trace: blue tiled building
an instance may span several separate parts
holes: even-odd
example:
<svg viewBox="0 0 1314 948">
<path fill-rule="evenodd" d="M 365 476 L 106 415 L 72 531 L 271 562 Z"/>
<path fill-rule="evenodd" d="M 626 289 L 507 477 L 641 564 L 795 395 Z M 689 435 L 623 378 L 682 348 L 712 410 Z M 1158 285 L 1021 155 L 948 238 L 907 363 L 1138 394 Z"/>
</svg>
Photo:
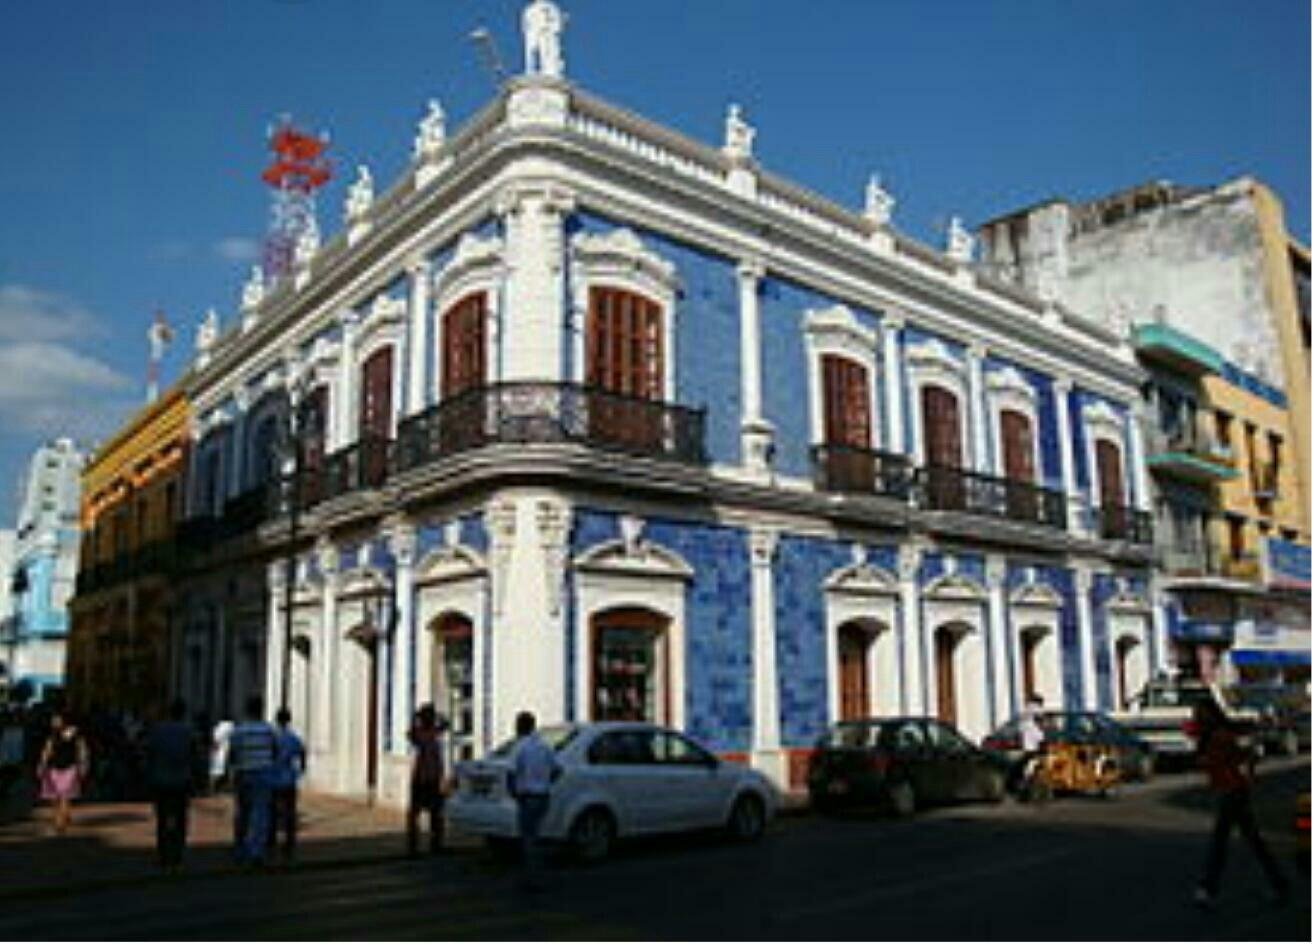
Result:
<svg viewBox="0 0 1314 948">
<path fill-rule="evenodd" d="M 203 334 L 190 392 L 197 411 L 189 515 L 212 519 L 251 492 L 268 493 L 276 439 L 257 437 L 263 417 L 303 416 L 299 473 L 249 545 L 208 559 L 185 584 L 176 680 L 221 713 L 254 688 L 291 707 L 310 739 L 312 782 L 338 792 L 401 800 L 405 787 L 404 733 L 415 703 L 432 699 L 454 718 L 457 748 L 477 754 L 508 735 L 515 711 L 529 707 L 544 720 L 638 717 L 682 727 L 723 755 L 751 758 L 782 784 L 798 783 L 809 747 L 838 716 L 935 713 L 978 738 L 1036 692 L 1051 706 L 1109 706 L 1111 673 L 1143 679 L 1164 661 L 1161 628 L 1143 591 L 1150 559 L 1134 358 L 1122 340 L 1067 310 L 984 278 L 959 227 L 944 252 L 911 242 L 893 227 L 890 196 L 874 186 L 856 213 L 769 174 L 752 155 L 753 131 L 736 109 L 715 149 L 604 103 L 559 76 L 535 72 L 512 80 L 494 102 L 451 137 L 434 111 L 422 122 L 413 167 L 382 197 L 358 183 L 343 233 L 275 282 L 256 275 L 227 331 Z M 217 648 L 252 659 L 226 681 L 195 674 L 203 651 Z"/>
</svg>

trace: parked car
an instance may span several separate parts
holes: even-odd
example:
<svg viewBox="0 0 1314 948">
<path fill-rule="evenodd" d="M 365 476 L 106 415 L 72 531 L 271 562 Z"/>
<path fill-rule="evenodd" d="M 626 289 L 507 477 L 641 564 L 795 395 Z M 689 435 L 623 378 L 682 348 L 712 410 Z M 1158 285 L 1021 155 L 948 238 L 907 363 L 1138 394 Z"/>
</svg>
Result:
<svg viewBox="0 0 1314 948">
<path fill-rule="evenodd" d="M 618 838 L 700 829 L 724 829 L 740 840 L 758 839 L 776 809 L 776 793 L 763 775 L 749 767 L 721 760 L 686 734 L 651 724 L 611 722 L 541 728 L 539 734 L 555 750 L 560 771 L 553 781 L 549 807 L 540 831 L 544 841 L 566 844 L 581 861 L 594 862 L 606 857 Z M 514 840 L 518 834 L 515 802 L 509 793 L 510 753 L 515 741 L 508 741 L 481 760 L 457 764 L 455 792 L 447 806 L 448 824 L 458 831 L 484 836 L 493 845 Z"/>
<path fill-rule="evenodd" d="M 1007 762 L 1002 756 L 978 748 L 949 724 L 930 718 L 858 719 L 836 723 L 819 741 L 811 761 L 808 780 L 810 802 L 817 811 L 829 811 L 844 804 L 867 803 L 881 804 L 897 815 L 908 816 L 922 805 L 967 800 L 1000 801 L 1005 797 Z"/>
<path fill-rule="evenodd" d="M 1291 757 L 1310 746 L 1310 702 L 1308 693 L 1299 686 L 1246 683 L 1226 689 L 1227 698 L 1235 706 L 1257 714 L 1256 735 L 1257 749 L 1263 752 L 1277 752 Z"/>
<path fill-rule="evenodd" d="M 1211 694 L 1239 733 L 1243 744 L 1250 745 L 1260 716 L 1254 710 L 1233 706 L 1222 688 L 1196 680 L 1164 677 L 1154 679 L 1132 699 L 1130 710 L 1112 712 L 1108 716 L 1153 746 L 1158 764 L 1168 760 L 1183 762 L 1194 759 L 1196 751 L 1192 722 L 1195 704 Z"/>
<path fill-rule="evenodd" d="M 1079 711 L 1041 711 L 1036 718 L 1047 741 L 1060 741 L 1070 744 L 1096 744 L 1114 748 L 1119 770 L 1124 779 L 1147 780 L 1154 774 L 1155 752 L 1151 744 L 1103 713 Z M 1014 717 L 987 736 L 983 742 L 983 748 L 1002 754 L 1014 766 L 1023 756 L 1020 732 L 1020 718 Z"/>
</svg>

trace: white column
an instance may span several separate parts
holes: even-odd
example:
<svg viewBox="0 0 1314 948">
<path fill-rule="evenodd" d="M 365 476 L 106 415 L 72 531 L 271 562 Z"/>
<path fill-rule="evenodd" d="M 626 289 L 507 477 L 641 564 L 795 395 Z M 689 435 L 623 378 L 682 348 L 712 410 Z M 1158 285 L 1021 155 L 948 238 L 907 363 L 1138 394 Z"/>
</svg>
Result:
<svg viewBox="0 0 1314 948">
<path fill-rule="evenodd" d="M 1093 619 L 1091 607 L 1092 574 L 1088 566 L 1078 566 L 1074 571 L 1074 584 L 1076 595 L 1078 656 L 1080 672 L 1080 709 L 1094 711 L 1097 707 L 1097 690 L 1095 676 L 1096 669 L 1093 639 Z"/>
<path fill-rule="evenodd" d="M 428 358 L 428 346 L 430 267 L 428 259 L 421 258 L 412 262 L 408 267 L 410 284 L 408 354 L 409 358 L 408 384 L 405 414 L 415 414 L 426 408 L 426 370 Z"/>
<path fill-rule="evenodd" d="M 472 651 L 474 681 L 472 695 L 474 706 L 474 724 L 472 737 L 475 757 L 481 756 L 491 749 L 493 737 L 490 733 L 490 723 L 485 716 L 484 710 L 488 699 L 484 670 L 488 659 L 487 650 L 489 603 L 489 579 L 485 576 L 479 583 L 476 605 L 477 614 L 472 618 L 474 640 Z"/>
<path fill-rule="evenodd" d="M 989 459 L 988 423 L 985 415 L 984 400 L 983 362 L 986 350 L 982 344 L 974 343 L 967 348 L 967 357 L 969 373 L 969 388 L 968 395 L 970 403 L 969 419 L 972 430 L 973 456 L 973 466 L 976 471 L 987 473 L 993 469 Z"/>
<path fill-rule="evenodd" d="M 913 544 L 900 547 L 898 558 L 900 606 L 902 624 L 902 677 L 904 684 L 903 713 L 910 715 L 921 715 L 925 710 L 922 656 L 923 651 L 920 600 L 917 577 L 922 555 L 921 549 Z"/>
<path fill-rule="evenodd" d="M 779 788 L 787 788 L 788 773 L 781 753 L 779 695 L 776 654 L 774 587 L 772 565 L 779 538 L 777 530 L 768 527 L 756 526 L 751 529 L 749 537 L 751 569 L 753 648 L 752 656 L 754 705 L 752 749 L 754 765 L 772 777 Z"/>
<path fill-rule="evenodd" d="M 1076 484 L 1073 440 L 1069 404 L 1069 400 L 1072 384 L 1069 379 L 1056 379 L 1053 384 L 1058 432 L 1061 473 L 1068 514 L 1068 532 L 1075 535 L 1082 535 L 1085 531 L 1081 519 L 1081 507 Z"/>
<path fill-rule="evenodd" d="M 499 199 L 497 211 L 504 217 L 508 276 L 506 283 L 504 317 L 508 329 L 501 334 L 501 381 L 532 381 L 560 378 L 564 361 L 564 253 L 563 218 L 574 206 L 573 197 L 561 189 L 549 186 L 517 185 L 508 189 Z"/>
<path fill-rule="evenodd" d="M 265 704 L 270 713 L 287 703 L 287 698 L 282 692 L 282 672 L 284 641 L 284 611 L 290 607 L 285 597 L 286 563 L 282 559 L 268 564 L 267 573 L 269 609 L 266 636 L 266 661 Z"/>
<path fill-rule="evenodd" d="M 742 406 L 741 429 L 741 464 L 755 474 L 761 476 L 769 475 L 775 428 L 764 418 L 762 409 L 761 326 L 759 283 L 765 273 L 763 263 L 755 260 L 745 260 L 737 266 L 740 311 L 741 396 Z"/>
<path fill-rule="evenodd" d="M 312 735 L 314 749 L 326 753 L 333 749 L 335 736 L 334 707 L 337 689 L 336 682 L 341 672 L 338 659 L 339 647 L 337 628 L 337 591 L 339 560 L 337 549 L 329 543 L 321 542 L 316 549 L 322 581 L 320 639 L 312 645 L 312 662 L 314 690 L 313 697 L 315 720 Z"/>
<path fill-rule="evenodd" d="M 1154 510 L 1145 451 L 1144 428 L 1144 409 L 1140 404 L 1134 404 L 1129 413 L 1128 425 L 1129 441 L 1129 462 L 1131 466 L 1135 497 L 1132 507 L 1137 510 L 1150 511 Z"/>
<path fill-rule="evenodd" d="M 356 398 L 357 372 L 355 346 L 360 317 L 354 311 L 348 310 L 343 313 L 340 319 L 342 327 L 341 351 L 339 365 L 337 397 L 333 401 L 336 408 L 334 429 L 332 433 L 331 450 L 336 450 L 350 445 L 355 439 L 355 418 L 357 410 Z"/>
<path fill-rule="evenodd" d="M 1001 556 L 991 555 L 987 557 L 986 574 L 989 596 L 989 639 L 991 658 L 990 666 L 991 672 L 992 718 L 990 725 L 992 729 L 1009 718 L 1018 705 L 1013 675 L 1014 671 L 1009 655 L 1008 642 L 1009 635 L 1007 604 L 1007 561 Z"/>
<path fill-rule="evenodd" d="M 1154 643 L 1154 663 L 1149 669 L 1152 677 L 1159 672 L 1173 669 L 1176 663 L 1171 653 L 1171 646 L 1169 641 L 1166 597 L 1160 585 L 1159 577 L 1155 574 L 1151 576 L 1148 593 L 1151 604 L 1152 632 Z"/>
<path fill-rule="evenodd" d="M 909 453 L 905 438 L 902 367 L 900 333 L 904 325 L 902 318 L 888 314 L 880 322 L 882 337 L 882 351 L 884 362 L 885 411 L 888 424 L 888 441 L 885 449 L 892 453 Z"/>
<path fill-rule="evenodd" d="M 393 641 L 394 653 L 390 729 L 393 754 L 404 754 L 406 747 L 406 734 L 413 709 L 411 653 L 415 634 L 414 585 L 414 568 L 417 550 L 417 538 L 415 526 L 403 520 L 391 525 L 389 539 L 390 551 L 395 561 L 395 607 L 398 612 Z"/>
</svg>

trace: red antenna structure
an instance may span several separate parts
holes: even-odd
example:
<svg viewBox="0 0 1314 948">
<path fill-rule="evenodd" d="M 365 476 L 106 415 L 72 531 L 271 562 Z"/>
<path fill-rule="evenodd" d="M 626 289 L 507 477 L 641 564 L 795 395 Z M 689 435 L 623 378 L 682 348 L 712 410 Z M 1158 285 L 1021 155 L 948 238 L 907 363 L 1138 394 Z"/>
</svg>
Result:
<svg viewBox="0 0 1314 948">
<path fill-rule="evenodd" d="M 327 134 L 313 135 L 298 128 L 284 115 L 269 131 L 268 145 L 273 158 L 260 177 L 272 190 L 270 227 L 264 245 L 263 264 L 265 279 L 273 283 L 291 271 L 297 244 L 304 232 L 318 232 L 315 211 L 315 193 L 331 179 L 331 165 L 326 152 L 330 143 Z"/>
</svg>

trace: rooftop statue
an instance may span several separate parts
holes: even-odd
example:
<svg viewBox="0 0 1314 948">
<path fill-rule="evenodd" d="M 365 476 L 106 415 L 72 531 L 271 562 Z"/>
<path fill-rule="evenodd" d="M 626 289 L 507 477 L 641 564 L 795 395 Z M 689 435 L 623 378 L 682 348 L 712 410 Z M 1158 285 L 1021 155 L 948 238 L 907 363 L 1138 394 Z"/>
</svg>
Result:
<svg viewBox="0 0 1314 948">
<path fill-rule="evenodd" d="M 891 219 L 896 200 L 882 185 L 878 175 L 872 175 L 866 187 L 864 211 L 864 216 L 872 222 L 878 225 L 887 224 Z"/>
<path fill-rule="evenodd" d="M 445 113 L 439 101 L 432 99 L 428 101 L 428 112 L 419 123 L 415 140 L 413 156 L 419 160 L 430 160 L 438 156 L 445 144 L 446 132 Z"/>
<path fill-rule="evenodd" d="M 208 356 L 219 336 L 219 318 L 217 312 L 211 307 L 199 324 L 196 335 L 196 350 L 200 355 Z"/>
<path fill-rule="evenodd" d="M 350 185 L 346 201 L 346 215 L 349 220 L 357 220 L 366 214 L 374 199 L 374 188 L 372 176 L 367 166 L 359 165 L 356 180 Z"/>
<path fill-rule="evenodd" d="M 247 310 L 257 308 L 264 298 L 265 288 L 264 274 L 261 265 L 253 265 L 250 276 L 242 289 L 242 309 Z"/>
<path fill-rule="evenodd" d="M 972 261 L 975 251 L 975 240 L 969 232 L 964 228 L 961 220 L 957 215 L 951 218 L 948 232 L 946 253 L 949 257 L 960 262 L 967 263 Z"/>
<path fill-rule="evenodd" d="M 525 73 L 531 75 L 540 74 L 545 76 L 559 78 L 564 74 L 564 62 L 559 38 L 567 18 L 551 0 L 535 0 L 525 8 L 522 17 L 522 27 L 525 43 Z"/>
<path fill-rule="evenodd" d="M 302 231 L 297 240 L 294 256 L 294 261 L 297 266 L 307 266 L 318 251 L 320 244 L 320 237 L 318 229 L 312 217 L 306 228 Z"/>
<path fill-rule="evenodd" d="M 725 140 L 723 148 L 724 153 L 733 159 L 747 159 L 752 157 L 756 130 L 743 119 L 741 108 L 738 104 L 730 104 L 725 123 Z"/>
</svg>

